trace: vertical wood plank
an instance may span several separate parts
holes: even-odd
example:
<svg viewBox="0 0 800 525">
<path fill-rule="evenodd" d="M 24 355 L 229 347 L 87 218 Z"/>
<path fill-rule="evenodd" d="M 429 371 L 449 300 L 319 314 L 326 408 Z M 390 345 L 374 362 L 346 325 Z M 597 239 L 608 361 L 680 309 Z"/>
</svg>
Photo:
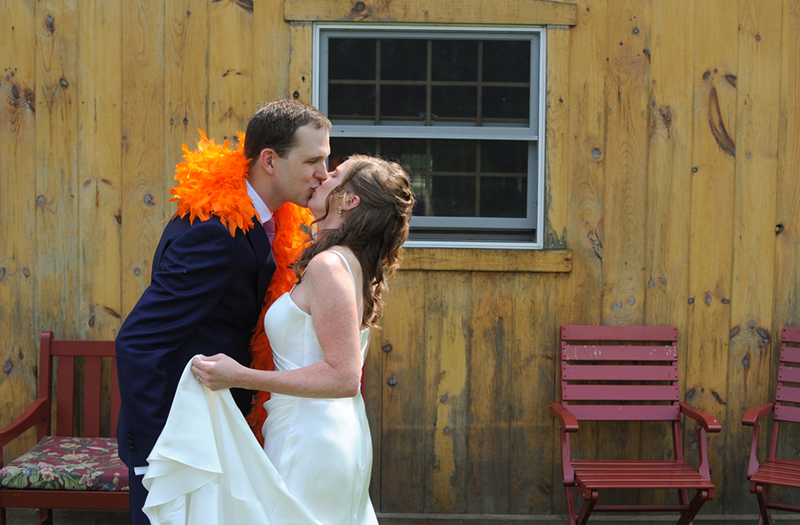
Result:
<svg viewBox="0 0 800 525">
<path fill-rule="evenodd" d="M 121 4 L 93 0 L 80 4 L 78 40 L 78 71 L 80 79 L 77 88 L 80 102 L 78 112 L 78 148 L 79 218 L 78 238 L 80 254 L 79 272 L 80 280 L 80 318 L 79 337 L 85 339 L 114 339 L 121 322 L 121 285 L 119 272 L 121 247 L 121 145 L 118 138 L 121 130 L 122 98 L 121 69 L 118 62 L 121 54 L 122 29 Z M 111 411 L 110 400 L 107 395 L 97 400 L 102 407 L 101 412 L 104 416 L 97 429 L 90 432 L 106 435 L 113 433 L 107 414 Z M 102 375 L 100 391 L 108 393 L 110 387 L 111 371 L 107 366 Z M 84 404 L 92 401 L 84 398 Z"/>
<path fill-rule="evenodd" d="M 608 70 L 606 86 L 608 111 L 606 157 L 608 166 L 605 176 L 603 273 L 601 323 L 605 325 L 640 325 L 644 319 L 645 262 L 645 234 L 647 191 L 647 168 L 648 92 L 650 61 L 649 4 L 641 0 L 615 2 L 608 18 Z M 637 458 L 640 450 L 641 437 L 641 422 L 610 422 L 599 426 L 598 457 L 621 458 Z M 614 496 L 613 502 L 621 504 L 636 504 L 639 496 L 635 491 L 628 491 Z"/>
<path fill-rule="evenodd" d="M 211 2 L 209 10 L 209 97 L 210 101 L 208 131 L 210 137 L 214 137 L 220 144 L 225 138 L 234 143 L 237 139 L 236 130 L 245 131 L 248 120 L 255 109 L 253 98 L 253 57 L 246 51 L 253 48 L 253 3 L 230 1 Z"/>
<path fill-rule="evenodd" d="M 562 509 L 552 509 L 553 490 L 561 491 L 562 483 L 552 477 L 552 463 L 559 464 L 560 458 L 553 446 L 558 426 L 549 411 L 549 401 L 556 399 L 556 383 L 559 349 L 557 317 L 558 285 L 564 282 L 564 276 L 552 274 L 515 274 L 514 285 L 513 353 L 511 357 L 511 379 L 508 386 L 511 398 L 510 490 L 509 514 L 562 514 Z"/>
<path fill-rule="evenodd" d="M 800 63 L 797 59 L 800 54 L 800 0 L 785 0 L 783 4 L 782 30 L 779 149 L 778 158 L 777 204 L 774 295 L 775 301 L 772 337 L 775 345 L 779 340 L 782 326 L 800 327 L 800 208 L 797 204 L 800 200 L 800 103 Z M 784 433 L 778 451 L 778 457 L 793 458 L 797 453 L 797 440 L 792 438 L 790 433 Z M 772 372 L 769 390 L 762 401 L 772 400 L 775 392 L 778 366 L 778 353 L 774 351 L 771 366 Z M 785 498 L 788 491 L 773 490 L 774 498 Z M 792 490 L 788 495 L 796 496 L 797 492 Z"/>
<path fill-rule="evenodd" d="M 564 26 L 554 26 L 547 29 L 547 78 L 545 148 L 546 163 L 545 184 L 545 223 L 543 231 L 545 249 L 562 249 L 567 247 L 566 235 L 568 191 L 569 149 L 569 28 Z"/>
<path fill-rule="evenodd" d="M 578 25 L 570 30 L 569 124 L 570 134 L 569 150 L 570 166 L 568 178 L 567 238 L 573 251 L 573 270 L 559 289 L 557 324 L 599 324 L 601 317 L 601 296 L 603 248 L 603 232 L 605 157 L 607 122 L 606 88 L 608 25 L 608 3 L 604 0 L 588 0 L 579 6 Z M 596 457 L 597 424 L 592 422 L 581 426 L 580 438 L 574 440 L 575 457 Z M 557 453 L 553 463 L 553 478 L 554 482 L 553 508 L 556 513 L 566 512 L 560 453 Z M 557 435 L 554 439 L 554 450 L 560 450 L 560 442 Z"/>
<path fill-rule="evenodd" d="M 37 396 L 38 321 L 35 280 L 31 273 L 36 267 L 36 168 L 36 22 L 33 2 L 5 1 L 0 2 L 0 115 L 0 345 L 0 362 L 12 364 L 0 382 L 0 426 L 4 426 L 21 413 Z M 36 432 L 31 430 L 5 448 L 4 461 L 11 461 L 26 451 L 36 442 Z"/>
<path fill-rule="evenodd" d="M 646 285 L 644 297 L 644 324 L 677 326 L 681 392 L 683 391 L 687 346 L 686 318 L 689 268 L 686 263 L 689 253 L 690 205 L 692 125 L 692 80 L 694 53 L 694 15 L 684 2 L 652 2 L 650 19 L 650 47 L 651 65 L 649 93 L 650 124 L 649 128 L 647 214 L 645 246 L 646 254 Z M 671 425 L 659 422 L 641 424 L 642 435 L 647 437 L 641 442 L 639 456 L 672 459 L 673 455 Z M 643 504 L 669 504 L 675 501 L 675 492 L 641 491 L 639 502 Z"/>
<path fill-rule="evenodd" d="M 208 58 L 209 54 L 209 31 L 208 2 L 201 0 L 173 0 L 166 5 L 164 34 L 165 42 L 164 97 L 166 102 L 165 139 L 166 158 L 163 174 L 165 189 L 172 188 L 175 184 L 174 177 L 176 165 L 183 160 L 182 144 L 186 144 L 191 150 L 200 138 L 198 130 L 208 131 L 208 118 L 207 103 L 209 96 Z M 167 198 L 163 200 L 165 217 L 171 218 L 175 211 L 175 204 Z"/>
<path fill-rule="evenodd" d="M 694 4 L 696 35 L 693 81 L 695 88 L 693 121 L 691 226 L 688 325 L 688 350 L 686 356 L 686 401 L 710 413 L 724 422 L 728 362 L 733 249 L 734 175 L 736 149 L 736 90 L 734 78 L 738 75 L 738 10 L 732 8 L 729 1 L 710 0 Z M 718 493 L 723 493 L 726 481 L 723 476 L 725 434 L 714 434 L 709 438 L 709 461 L 712 479 Z M 697 461 L 697 434 L 690 422 L 685 429 L 686 449 L 689 461 Z"/>
<path fill-rule="evenodd" d="M 380 481 L 381 463 L 381 442 L 382 414 L 381 409 L 382 391 L 385 383 L 382 379 L 383 375 L 382 364 L 383 344 L 383 330 L 379 329 L 372 333 L 366 361 L 365 377 L 361 380 L 366 380 L 365 397 L 366 412 L 370 428 L 370 432 L 373 449 L 373 460 L 369 493 L 373 504 L 376 509 L 380 509 L 381 487 Z M 381 325 L 386 323 L 385 318 L 380 321 Z"/>
<path fill-rule="evenodd" d="M 424 511 L 428 513 L 467 513 L 467 455 L 469 425 L 468 412 L 470 401 L 467 380 L 470 369 L 467 362 L 470 342 L 470 318 L 464 314 L 471 309 L 470 292 L 471 273 L 466 272 L 430 272 L 427 283 L 429 291 L 425 308 L 428 317 L 437 320 L 426 326 L 425 337 L 427 351 L 424 375 L 425 446 Z"/>
<path fill-rule="evenodd" d="M 298 100 L 310 105 L 312 101 L 312 68 L 313 46 L 313 24 L 309 22 L 291 22 L 291 29 L 289 90 L 291 98 Z"/>
<path fill-rule="evenodd" d="M 773 292 L 775 261 L 775 214 L 770 212 L 776 203 L 780 101 L 782 6 L 776 1 L 741 0 L 739 4 L 739 61 L 737 113 L 737 158 L 735 174 L 734 247 L 731 316 L 731 333 L 728 363 L 727 422 L 738 422 L 748 408 L 762 402 L 767 397 L 772 369 L 772 352 L 777 349 L 771 331 L 773 323 Z M 730 424 L 726 429 L 724 478 L 733 481 L 740 472 L 746 471 L 751 438 Z M 745 483 L 729 482 L 725 488 L 725 512 L 737 514 L 757 512 L 757 506 Z"/>
<path fill-rule="evenodd" d="M 471 282 L 471 297 L 469 313 L 471 325 L 469 352 L 467 359 L 469 400 L 468 419 L 469 423 L 468 440 L 468 490 L 467 511 L 471 513 L 496 514 L 507 514 L 509 509 L 510 455 L 510 391 L 508 387 L 511 370 L 510 358 L 513 354 L 512 340 L 514 321 L 513 302 L 508 299 L 514 291 L 513 273 L 473 272 Z"/>
<path fill-rule="evenodd" d="M 254 31 L 255 35 L 253 53 L 254 68 L 253 79 L 253 95 L 256 103 L 261 105 L 274 100 L 290 98 L 289 83 L 290 41 L 291 37 L 290 24 L 283 19 L 284 8 L 283 2 L 275 1 L 254 4 Z"/>
<path fill-rule="evenodd" d="M 123 100 L 122 121 L 122 257 L 121 268 L 123 318 L 133 307 L 150 281 L 150 274 L 153 254 L 165 225 L 164 202 L 169 196 L 164 185 L 163 174 L 165 160 L 164 109 L 164 0 L 128 0 L 123 5 L 124 30 L 122 37 L 122 96 Z"/>
<path fill-rule="evenodd" d="M 74 337 L 78 330 L 78 315 L 76 302 L 62 299 L 79 295 L 78 272 L 74 271 L 74 261 L 78 260 L 78 241 L 73 232 L 78 221 L 77 156 L 78 107 L 77 36 L 77 15 L 73 2 L 55 0 L 36 3 L 37 34 L 36 127 L 43 132 L 36 134 L 36 188 L 37 218 L 36 222 L 37 252 L 36 266 L 33 271 L 40 324 L 63 338 Z"/>
<path fill-rule="evenodd" d="M 425 308 L 427 292 L 427 276 L 425 272 L 409 271 L 399 273 L 392 294 L 392 299 L 387 305 L 384 318 L 384 345 L 391 344 L 391 352 L 383 352 L 383 390 L 381 424 L 381 456 L 380 469 L 381 483 L 380 512 L 422 512 L 424 501 L 423 487 L 424 449 L 424 393 L 421 388 L 425 367 Z"/>
</svg>

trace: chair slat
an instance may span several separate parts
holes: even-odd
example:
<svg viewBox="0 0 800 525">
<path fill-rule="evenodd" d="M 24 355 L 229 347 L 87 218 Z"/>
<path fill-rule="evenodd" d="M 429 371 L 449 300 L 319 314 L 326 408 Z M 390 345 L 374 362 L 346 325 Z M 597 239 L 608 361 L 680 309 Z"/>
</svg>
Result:
<svg viewBox="0 0 800 525">
<path fill-rule="evenodd" d="M 794 387 L 784 386 L 778 385 L 776 395 L 776 400 L 782 402 L 800 403 L 800 388 Z"/>
<path fill-rule="evenodd" d="M 781 349 L 781 354 L 780 361 L 783 362 L 800 363 L 800 347 L 789 347 L 784 344 Z"/>
<path fill-rule="evenodd" d="M 102 362 L 100 357 L 86 357 L 84 360 L 84 370 L 83 437 L 99 437 L 100 433 L 100 415 L 102 383 Z"/>
<path fill-rule="evenodd" d="M 674 365 L 665 366 L 607 365 L 575 365 L 565 364 L 562 368 L 562 379 L 570 381 L 598 380 L 619 381 L 678 381 L 678 367 Z"/>
<path fill-rule="evenodd" d="M 117 371 L 116 359 L 111 359 L 111 419 L 110 432 L 112 436 L 115 435 L 121 407 L 121 398 L 119 390 L 119 385 Z"/>
<path fill-rule="evenodd" d="M 643 346 L 599 345 L 576 345 L 568 344 L 562 346 L 562 361 L 677 361 L 677 346 L 659 346 L 647 345 Z"/>
<path fill-rule="evenodd" d="M 57 420 L 56 429 L 56 435 L 65 436 L 69 436 L 73 435 L 74 393 L 74 379 L 75 361 L 74 357 L 59 357 L 57 364 L 57 387 L 56 416 Z M 51 350 L 55 349 L 55 345 L 51 345 Z"/>
<path fill-rule="evenodd" d="M 785 382 L 796 383 L 800 383 L 800 367 L 792 367 L 781 364 L 779 368 L 778 381 Z"/>
<path fill-rule="evenodd" d="M 575 341 L 668 341 L 677 341 L 677 327 L 673 326 L 607 326 L 585 325 L 563 325 L 562 330 L 562 340 Z"/>
<path fill-rule="evenodd" d="M 783 342 L 800 343 L 800 328 L 788 327 L 784 327 L 782 331 L 782 337 L 781 339 Z"/>
<path fill-rule="evenodd" d="M 587 400 L 608 401 L 679 401 L 679 389 L 677 385 L 569 385 L 562 385 L 562 397 L 564 401 Z"/>
<path fill-rule="evenodd" d="M 776 405 L 774 413 L 774 420 L 779 421 L 796 422 L 800 423 L 800 408 L 788 406 Z"/>
<path fill-rule="evenodd" d="M 100 341 L 80 340 L 53 340 L 51 348 L 52 355 L 61 356 L 82 356 L 111 357 L 115 356 L 115 346 L 114 341 L 104 340 Z"/>
<path fill-rule="evenodd" d="M 678 421 L 680 416 L 679 405 L 573 405 L 569 404 L 567 408 L 578 420 L 589 421 L 626 421 L 631 420 L 654 421 Z"/>
</svg>

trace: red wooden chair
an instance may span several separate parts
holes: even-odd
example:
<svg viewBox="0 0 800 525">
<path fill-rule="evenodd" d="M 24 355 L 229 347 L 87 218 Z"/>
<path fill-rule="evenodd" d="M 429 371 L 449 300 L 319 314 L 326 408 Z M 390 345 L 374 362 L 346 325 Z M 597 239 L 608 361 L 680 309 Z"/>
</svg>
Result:
<svg viewBox="0 0 800 525">
<path fill-rule="evenodd" d="M 745 413 L 742 420 L 743 425 L 752 426 L 753 432 L 750 458 L 747 477 L 750 481 L 750 492 L 756 494 L 760 512 L 759 524 L 769 524 L 773 523 L 769 513 L 770 508 L 796 512 L 800 512 L 800 506 L 796 505 L 769 501 L 770 490 L 773 485 L 800 488 L 800 461 L 776 457 L 780 431 L 783 423 L 800 423 L 800 381 L 800 328 L 783 327 L 782 340 L 776 397 L 775 401 L 756 406 Z M 768 458 L 760 465 L 757 457 L 759 436 L 760 418 L 773 412 L 773 428 Z"/>
<path fill-rule="evenodd" d="M 562 464 L 567 506 L 570 524 L 586 524 L 592 511 L 680 511 L 679 524 L 690 523 L 707 499 L 713 499 L 714 486 L 710 479 L 707 455 L 706 432 L 720 432 L 720 424 L 714 417 L 679 400 L 677 337 L 677 327 L 637 326 L 561 326 L 561 402 L 551 402 L 551 413 L 561 421 Z M 672 424 L 673 460 L 595 459 L 572 459 L 570 448 L 570 434 L 579 432 L 579 421 L 664 421 Z M 608 489 L 674 489 L 678 491 L 679 505 L 597 505 L 600 491 Z M 699 469 L 695 469 L 684 461 L 681 434 L 681 413 L 695 420 L 700 424 L 698 440 L 700 457 Z M 584 498 L 584 504 L 576 520 L 572 488 L 577 488 Z M 697 490 L 692 500 L 688 499 L 688 489 Z"/>
<path fill-rule="evenodd" d="M 120 397 L 117 379 L 114 341 L 54 340 L 51 332 L 42 332 L 40 342 L 40 358 L 38 367 L 39 389 L 38 397 L 20 416 L 0 430 L 0 525 L 6 522 L 5 508 L 40 508 L 40 523 L 52 523 L 52 508 L 125 510 L 129 508 L 128 469 L 118 458 L 116 439 L 101 436 L 102 358 L 110 358 L 112 369 L 110 434 L 115 432 L 120 406 Z M 3 465 L 3 448 L 14 439 L 35 426 L 37 430 L 38 445 L 8 465 Z M 75 407 L 75 385 L 76 357 L 83 357 L 83 381 L 84 387 L 82 407 Z M 53 388 L 53 368 L 57 358 L 56 435 L 51 437 L 51 411 Z M 73 429 L 75 411 L 81 408 L 83 417 L 81 436 L 74 436 Z"/>
</svg>

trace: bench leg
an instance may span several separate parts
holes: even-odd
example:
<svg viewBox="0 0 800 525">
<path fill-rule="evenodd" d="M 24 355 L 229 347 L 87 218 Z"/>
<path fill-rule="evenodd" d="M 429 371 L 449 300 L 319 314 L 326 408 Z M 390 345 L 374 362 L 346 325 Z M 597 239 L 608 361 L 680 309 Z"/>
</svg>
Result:
<svg viewBox="0 0 800 525">
<path fill-rule="evenodd" d="M 709 495 L 707 490 L 698 490 L 691 502 L 688 509 L 684 510 L 681 514 L 681 517 L 676 524 L 683 525 L 687 525 L 692 523 L 693 519 L 707 500 Z"/>
<path fill-rule="evenodd" d="M 598 498 L 598 494 L 597 490 L 593 490 L 589 491 L 588 489 L 584 488 L 584 504 L 579 515 L 578 520 L 578 525 L 584 525 L 588 522 L 589 516 L 596 505 Z"/>
<path fill-rule="evenodd" d="M 756 488 L 756 494 L 759 506 L 760 515 L 759 518 L 759 525 L 772 525 L 773 522 L 768 509 L 767 504 L 769 493 L 769 488 L 757 483 Z"/>
</svg>

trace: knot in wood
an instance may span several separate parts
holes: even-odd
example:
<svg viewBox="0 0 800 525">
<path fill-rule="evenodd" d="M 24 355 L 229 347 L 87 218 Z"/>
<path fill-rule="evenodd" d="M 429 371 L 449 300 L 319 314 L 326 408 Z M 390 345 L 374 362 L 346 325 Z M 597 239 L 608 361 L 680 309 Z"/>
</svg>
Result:
<svg viewBox="0 0 800 525">
<path fill-rule="evenodd" d="M 300 95 L 298 91 L 294 91 L 292 96 L 293 96 L 294 99 L 299 99 Z"/>
<path fill-rule="evenodd" d="M 386 353 L 387 353 L 391 352 L 393 348 L 391 344 L 387 344 L 382 347 L 382 351 Z"/>
<path fill-rule="evenodd" d="M 391 387 L 395 387 L 396 386 L 398 381 L 396 376 L 393 376 L 387 380 L 387 384 Z"/>
<path fill-rule="evenodd" d="M 354 10 L 357 12 L 362 12 L 365 10 L 366 6 L 364 2 L 357 2 L 355 5 Z"/>
<path fill-rule="evenodd" d="M 4 267 L 0 267 L 0 282 L 2 282 L 6 274 L 6 270 Z"/>
<path fill-rule="evenodd" d="M 12 371 L 13 367 L 13 363 L 9 357 L 5 362 L 3 366 L 3 371 L 7 376 Z"/>
<path fill-rule="evenodd" d="M 37 206 L 39 207 L 43 207 L 46 203 L 46 199 L 43 195 L 39 195 L 37 198 Z"/>
<path fill-rule="evenodd" d="M 23 268 L 23 274 L 25 278 L 29 277 L 30 273 L 29 269 L 27 268 Z"/>
</svg>

